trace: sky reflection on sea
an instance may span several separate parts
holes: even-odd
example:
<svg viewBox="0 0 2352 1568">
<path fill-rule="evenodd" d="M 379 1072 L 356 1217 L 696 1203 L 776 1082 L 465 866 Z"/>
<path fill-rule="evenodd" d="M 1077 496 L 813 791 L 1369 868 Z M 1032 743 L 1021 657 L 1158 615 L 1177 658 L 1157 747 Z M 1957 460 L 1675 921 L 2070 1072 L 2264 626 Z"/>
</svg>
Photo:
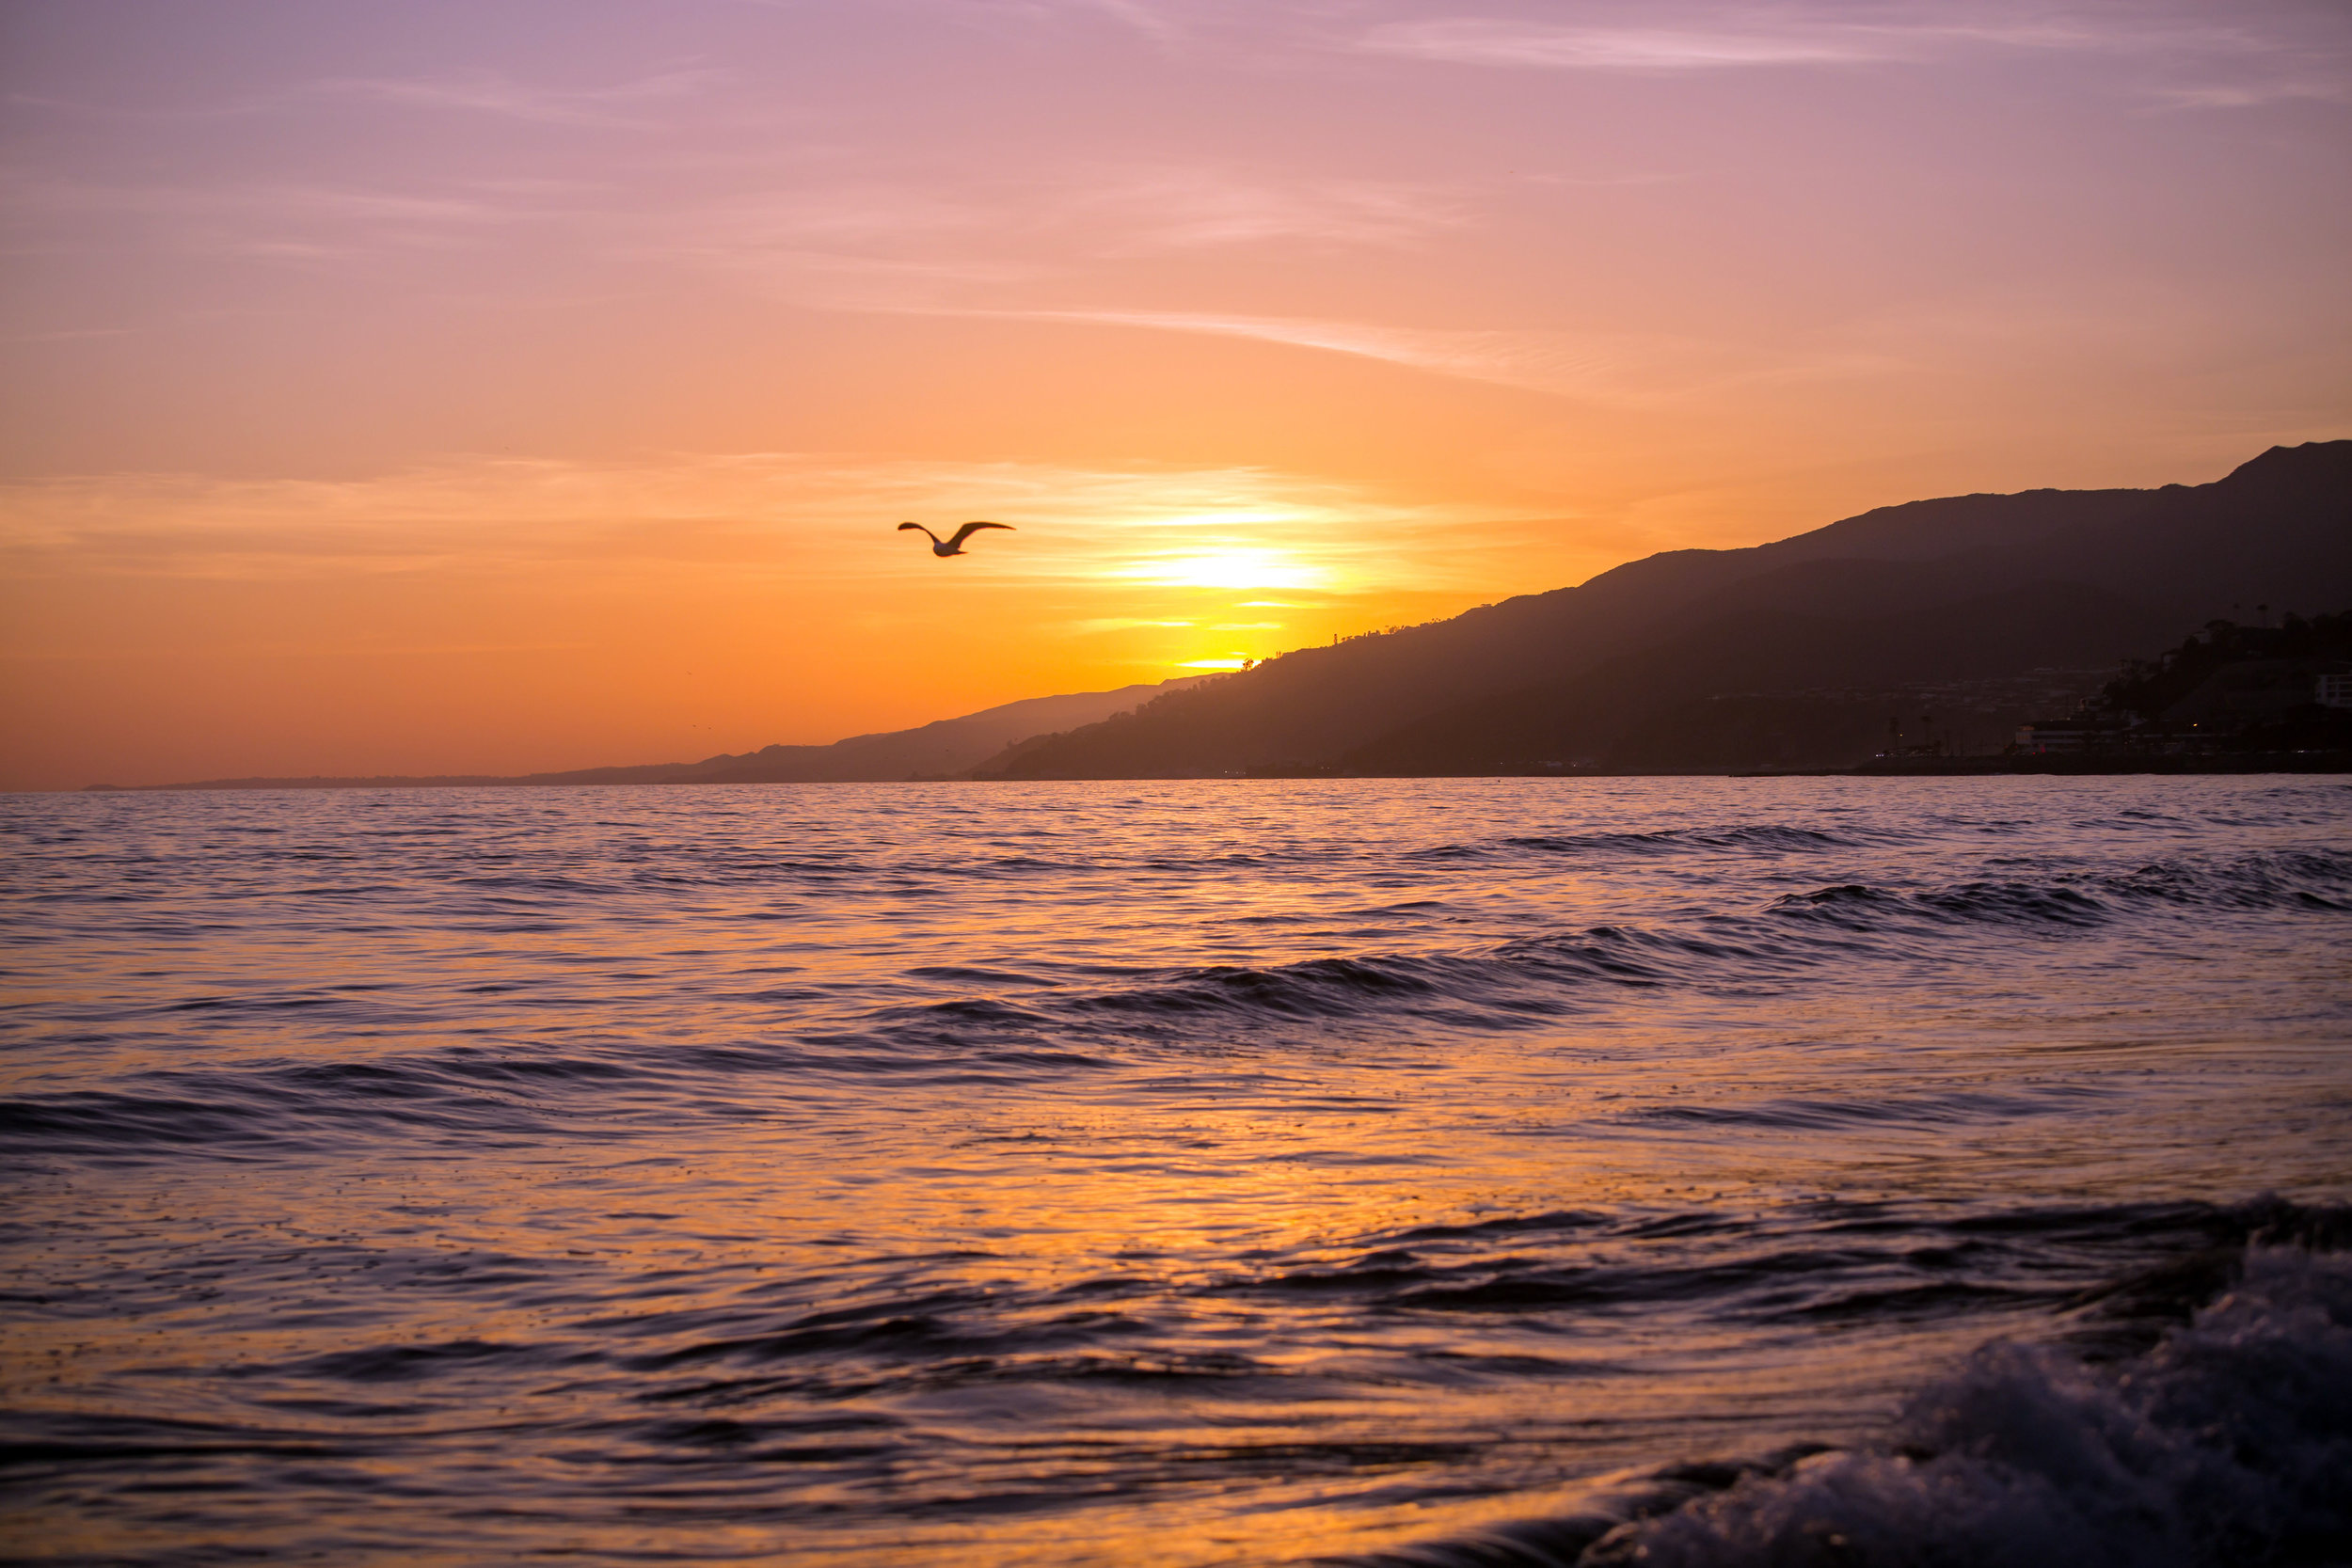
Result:
<svg viewBox="0 0 2352 1568">
<path fill-rule="evenodd" d="M 2227 1230 L 2214 1205 L 2344 1199 L 2346 789 L 2329 782 L 2257 780 L 1549 781 L 14 798 L 6 1402 L 33 1463 L 9 1549 L 167 1560 L 190 1544 L 357 1561 L 491 1561 L 534 1552 L 891 1562 L 1224 1562 L 1355 1550 L 1540 1513 L 1629 1467 L 1855 1438 L 1929 1374 L 1989 1338 L 2058 1334 L 2085 1291 Z"/>
</svg>

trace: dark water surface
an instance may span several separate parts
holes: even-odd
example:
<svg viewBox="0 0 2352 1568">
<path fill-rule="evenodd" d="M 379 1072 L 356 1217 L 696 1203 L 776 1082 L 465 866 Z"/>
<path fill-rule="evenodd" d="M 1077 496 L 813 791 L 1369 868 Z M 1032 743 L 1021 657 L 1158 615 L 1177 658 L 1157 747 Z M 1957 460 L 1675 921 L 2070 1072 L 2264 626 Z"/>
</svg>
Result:
<svg viewBox="0 0 2352 1568">
<path fill-rule="evenodd" d="M 0 1555 L 41 1562 L 1210 1564 L 1327 1559 L 1435 1564 L 2352 1561 L 2352 786 L 2271 779 L 1469 781 L 830 786 L 9 797 L 0 800 L 7 940 L 0 1228 Z"/>
</svg>

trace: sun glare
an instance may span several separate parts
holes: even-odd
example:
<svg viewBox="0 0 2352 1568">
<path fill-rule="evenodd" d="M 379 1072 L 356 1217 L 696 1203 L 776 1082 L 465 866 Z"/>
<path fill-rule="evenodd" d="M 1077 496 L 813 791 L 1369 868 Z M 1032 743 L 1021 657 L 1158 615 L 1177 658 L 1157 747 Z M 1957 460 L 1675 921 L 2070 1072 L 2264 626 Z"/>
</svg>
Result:
<svg viewBox="0 0 2352 1568">
<path fill-rule="evenodd" d="M 1133 574 L 1162 585 L 1237 590 L 1304 589 L 1322 585 L 1329 574 L 1323 569 L 1262 549 L 1239 549 L 1166 557 L 1133 569 Z"/>
</svg>

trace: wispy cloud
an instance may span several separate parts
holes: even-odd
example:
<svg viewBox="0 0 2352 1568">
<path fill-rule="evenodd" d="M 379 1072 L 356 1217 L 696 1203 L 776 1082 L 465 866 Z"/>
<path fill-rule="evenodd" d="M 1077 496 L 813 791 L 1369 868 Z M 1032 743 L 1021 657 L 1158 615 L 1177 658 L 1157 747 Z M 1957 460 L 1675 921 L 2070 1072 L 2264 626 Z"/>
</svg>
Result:
<svg viewBox="0 0 2352 1568">
<path fill-rule="evenodd" d="M 1677 71 L 1748 67 L 1849 63 L 1888 57 L 1885 40 L 1861 36 L 1851 29 L 1757 30 L 1662 29 L 1646 27 L 1564 26 L 1519 21 L 1458 18 L 1389 24 L 1366 33 L 1358 45 L 1366 52 L 1470 65 L 1606 71 Z"/>
<path fill-rule="evenodd" d="M 1407 182 L 1285 176 L 1209 166 L 1087 166 L 1020 182 L 874 181 L 815 184 L 668 214 L 621 243 L 644 255 L 667 255 L 751 276 L 803 303 L 852 309 L 924 309 L 970 304 L 1008 286 L 1071 277 L 1109 262 L 1253 247 L 1358 248 L 1401 246 L 1465 222 L 1467 205 L 1458 195 Z"/>
<path fill-rule="evenodd" d="M 382 78 L 341 77 L 318 79 L 295 90 L 309 96 L 366 101 L 410 108 L 460 111 L 519 120 L 579 126 L 634 127 L 646 123 L 645 109 L 691 98 L 726 79 L 723 71 L 699 68 L 675 70 L 595 87 L 564 87 L 525 82 L 497 71 L 469 71 L 424 76 Z"/>
<path fill-rule="evenodd" d="M 1597 21 L 1564 22 L 1550 16 L 1429 16 L 1378 24 L 1356 37 L 1351 46 L 1360 52 L 1451 64 L 1524 69 L 1661 74 L 1928 62 L 1985 51 L 2066 53 L 2124 56 L 2196 79 L 2148 84 L 2145 91 L 2183 103 L 2231 104 L 2293 97 L 2340 97 L 2344 85 L 2343 29 L 2240 11 L 2161 6 L 1926 5 L 1897 3 L 1843 8 L 1753 6 L 1651 8 Z"/>
<path fill-rule="evenodd" d="M 1020 547 L 990 551 L 985 570 L 997 579 L 1089 585 L 1242 549 L 1277 554 L 1327 586 L 1445 581 L 1470 559 L 1457 535 L 1493 528 L 1492 514 L 1396 504 L 1354 487 L 1255 468 L 1091 467 L 1039 463 L 949 463 L 845 454 L 676 455 L 630 465 L 470 458 L 351 481 L 239 481 L 192 475 L 119 474 L 19 481 L 0 486 L 0 573 L 20 581 L 90 576 L 278 579 L 397 573 L 505 575 L 548 568 L 629 579 L 711 572 L 794 580 L 852 579 L 904 572 L 909 553 L 895 523 L 984 516 L 1015 524 Z"/>
<path fill-rule="evenodd" d="M 1183 620 L 1162 620 L 1127 617 L 1092 617 L 1065 622 L 1067 629 L 1082 635 L 1093 635 L 1142 629 L 1186 629 L 1196 626 L 1195 622 Z M 1210 629 L 1232 629 L 1224 627 L 1213 627 Z"/>
<path fill-rule="evenodd" d="M 1019 181 L 942 182 L 935 179 L 818 184 L 769 193 L 724 207 L 674 216 L 703 243 L 749 246 L 857 248 L 885 253 L 944 241 L 982 245 L 995 254 L 1118 255 L 1289 241 L 1357 245 L 1391 245 L 1457 224 L 1462 218 L 1459 198 L 1420 184 L 1283 175 L 1201 165 L 1126 165 L 1078 169 Z"/>
<path fill-rule="evenodd" d="M 1172 8 L 1152 5 L 1143 0 L 1071 0 L 1078 8 L 1106 15 L 1157 41 L 1167 41 L 1179 36 L 1182 30 L 1180 16 L 1171 13 Z"/>
<path fill-rule="evenodd" d="M 122 337 L 130 334 L 130 327 L 108 327 L 71 328 L 0 336 L 0 342 L 24 345 Z"/>
<path fill-rule="evenodd" d="M 0 169 L 0 205 L 11 214 L 14 247 L 57 253 L 137 248 L 293 264 L 401 263 L 401 257 L 538 245 L 603 262 L 717 268 L 800 304 L 860 311 L 977 305 L 1139 260 L 1272 247 L 1311 250 L 1404 246 L 1467 222 L 1465 198 L 1422 184 L 1154 162 L 1132 165 L 1089 164 L 1024 178 L 949 180 L 934 170 L 831 179 L 788 166 L 770 187 L 651 193 L 639 173 L 607 185 L 577 179 L 470 177 L 421 184 L 389 176 L 377 184 L 225 179 L 150 182 L 62 178 L 28 166 Z"/>
<path fill-rule="evenodd" d="M 496 71 L 467 69 L 410 76 L 332 76 L 294 82 L 263 89 L 218 93 L 198 102 L 104 102 L 43 93 L 9 92 L 0 99 L 15 107 L 93 119 L 192 123 L 303 110 L 323 104 L 358 103 L 580 127 L 643 129 L 660 121 L 657 111 L 706 101 L 716 103 L 734 73 L 715 68 L 683 67 L 598 86 L 568 87 L 531 82 Z"/>
<path fill-rule="evenodd" d="M 1396 245 L 1460 222 L 1459 199 L 1422 186 L 1358 180 L 1266 178 L 1207 166 L 1120 171 L 1068 192 L 1053 205 L 1073 228 L 1098 230 L 1112 237 L 1112 249 L 1190 249 L 1285 241 L 1357 245 Z"/>
<path fill-rule="evenodd" d="M 1378 360 L 1425 372 L 1618 405 L 1652 404 L 1734 383 L 1872 372 L 1885 368 L 1879 357 L 1836 350 L 1794 356 L 1757 347 L 1659 334 L 1604 334 L 1539 329 L 1436 329 L 1331 320 L 1138 310 L 1052 309 L 951 312 L 1142 328 L 1257 340 Z"/>
<path fill-rule="evenodd" d="M 2188 83 L 2153 88 L 2151 96 L 2183 109 L 2221 109 L 2249 108 L 2299 100 L 2341 103 L 2352 100 L 2352 82 L 2340 73 L 2309 73 L 2249 81 Z"/>
<path fill-rule="evenodd" d="M 0 196 L 12 215 L 19 248 L 68 249 L 119 245 L 119 227 L 136 228 L 142 246 L 299 261 L 342 258 L 388 249 L 438 250 L 478 244 L 498 230 L 563 214 L 574 197 L 545 182 L 526 190 L 513 182 L 455 183 L 426 190 L 250 182 L 135 183 L 64 180 L 19 169 L 0 175 Z"/>
</svg>

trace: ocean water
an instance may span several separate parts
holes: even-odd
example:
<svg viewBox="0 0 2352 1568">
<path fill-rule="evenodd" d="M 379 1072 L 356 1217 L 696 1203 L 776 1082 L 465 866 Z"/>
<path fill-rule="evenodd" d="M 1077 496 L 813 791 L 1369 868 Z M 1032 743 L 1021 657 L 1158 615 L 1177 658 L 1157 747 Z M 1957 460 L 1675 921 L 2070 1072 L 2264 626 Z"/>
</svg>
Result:
<svg viewBox="0 0 2352 1568">
<path fill-rule="evenodd" d="M 2340 779 L 1329 781 L 39 796 L 0 800 L 7 983 L 0 1053 L 0 1556 L 29 1562 L 1078 1564 L 2169 1564 L 2352 1561 L 2352 791 Z"/>
</svg>

